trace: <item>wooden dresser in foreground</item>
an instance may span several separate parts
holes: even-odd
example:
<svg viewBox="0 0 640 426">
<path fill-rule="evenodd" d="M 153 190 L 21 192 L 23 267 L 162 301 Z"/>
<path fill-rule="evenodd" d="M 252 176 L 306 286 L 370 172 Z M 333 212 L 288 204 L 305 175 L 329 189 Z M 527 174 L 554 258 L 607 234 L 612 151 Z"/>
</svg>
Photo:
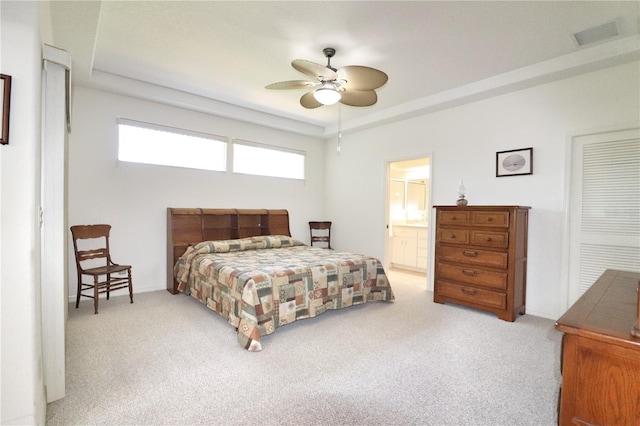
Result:
<svg viewBox="0 0 640 426">
<path fill-rule="evenodd" d="M 640 277 L 638 273 L 607 270 L 556 323 L 556 329 L 564 333 L 561 360 L 562 383 L 560 395 L 558 425 L 640 425 L 640 338 L 632 336 L 638 320 L 638 289 Z"/>
<path fill-rule="evenodd" d="M 495 313 L 500 318 L 507 321 L 514 321 L 518 314 L 525 314 L 528 216 L 529 207 L 519 206 L 436 206 L 436 237 L 434 277 L 434 302 L 441 303 L 452 302 Z"/>
</svg>

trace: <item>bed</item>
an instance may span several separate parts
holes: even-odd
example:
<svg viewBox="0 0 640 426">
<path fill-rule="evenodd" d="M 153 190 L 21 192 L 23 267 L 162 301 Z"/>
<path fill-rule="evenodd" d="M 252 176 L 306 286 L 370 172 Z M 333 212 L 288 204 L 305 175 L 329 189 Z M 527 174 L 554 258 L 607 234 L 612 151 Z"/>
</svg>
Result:
<svg viewBox="0 0 640 426">
<path fill-rule="evenodd" d="M 308 246 L 290 236 L 288 210 L 199 209 L 167 208 L 167 290 L 173 294 L 182 293 L 190 295 L 221 316 L 237 329 L 237 339 L 241 346 L 250 351 L 262 350 L 261 336 L 271 334 L 279 327 L 301 319 L 316 317 L 330 309 L 340 309 L 372 301 L 393 301 L 394 295 L 381 262 L 372 257 Z"/>
</svg>

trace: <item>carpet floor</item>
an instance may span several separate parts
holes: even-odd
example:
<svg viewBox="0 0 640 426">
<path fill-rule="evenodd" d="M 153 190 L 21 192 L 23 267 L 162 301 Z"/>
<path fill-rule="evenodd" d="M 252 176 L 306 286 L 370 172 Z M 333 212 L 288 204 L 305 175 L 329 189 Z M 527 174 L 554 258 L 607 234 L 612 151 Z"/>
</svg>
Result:
<svg viewBox="0 0 640 426">
<path fill-rule="evenodd" d="M 254 354 L 239 347 L 234 327 L 191 297 L 160 291 L 134 294 L 134 305 L 124 295 L 100 301 L 100 313 L 94 316 L 92 300 L 83 299 L 78 310 L 70 303 L 66 347 L 66 397 L 47 406 L 47 425 L 53 425 L 439 425 L 555 425 L 560 381 L 560 354 L 561 334 L 554 329 L 554 321 L 525 314 L 512 323 L 499 320 L 495 315 L 455 305 L 433 303 L 424 276 L 392 270 L 388 274 L 397 299 L 393 302 L 374 302 L 337 311 L 329 311 L 318 317 L 289 324 L 262 338 L 263 350 Z"/>
</svg>

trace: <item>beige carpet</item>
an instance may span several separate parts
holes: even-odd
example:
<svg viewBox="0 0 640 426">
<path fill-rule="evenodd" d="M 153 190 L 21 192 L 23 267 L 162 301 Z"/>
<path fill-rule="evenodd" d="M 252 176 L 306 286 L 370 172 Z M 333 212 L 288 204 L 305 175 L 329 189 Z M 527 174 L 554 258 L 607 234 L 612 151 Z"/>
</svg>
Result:
<svg viewBox="0 0 640 426">
<path fill-rule="evenodd" d="M 135 294 L 133 306 L 125 295 L 100 302 L 100 314 L 93 315 L 92 301 L 84 298 L 77 310 L 70 304 L 67 332 L 66 398 L 48 405 L 47 425 L 111 424 L 116 425 L 226 425 L 230 424 L 299 425 L 329 424 L 370 425 L 555 425 L 560 381 L 559 364 L 561 334 L 554 329 L 554 321 L 526 315 L 509 324 L 491 314 L 454 305 L 433 304 L 432 293 L 425 291 L 425 278 L 390 270 L 390 278 L 397 300 L 391 303 L 377 302 L 326 313 L 318 317 L 290 324 L 263 338 L 263 352 L 247 353 L 237 343 L 233 327 L 192 298 L 163 291 Z"/>
</svg>

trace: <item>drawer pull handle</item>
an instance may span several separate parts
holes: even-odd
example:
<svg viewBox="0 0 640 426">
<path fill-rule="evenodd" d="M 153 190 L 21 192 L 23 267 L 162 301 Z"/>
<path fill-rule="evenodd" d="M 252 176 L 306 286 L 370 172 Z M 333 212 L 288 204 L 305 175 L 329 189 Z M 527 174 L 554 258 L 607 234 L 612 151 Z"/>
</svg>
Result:
<svg viewBox="0 0 640 426">
<path fill-rule="evenodd" d="M 477 290 L 473 289 L 462 288 L 461 291 L 466 294 L 471 295 L 475 295 L 477 294 Z"/>
<path fill-rule="evenodd" d="M 456 237 L 456 235 L 454 234 L 450 234 L 450 239 L 455 239 Z"/>
<path fill-rule="evenodd" d="M 493 218 L 492 217 L 488 217 L 487 220 L 488 222 L 492 222 L 493 220 Z"/>
<path fill-rule="evenodd" d="M 478 252 L 474 251 L 469 251 L 465 250 L 464 252 L 463 250 L 463 255 L 469 257 L 476 257 L 478 256 Z"/>
<path fill-rule="evenodd" d="M 492 238 L 490 237 L 486 237 L 486 239 L 484 239 L 488 242 L 491 242 L 492 240 Z"/>
<path fill-rule="evenodd" d="M 462 272 L 464 275 L 471 276 L 477 276 L 477 272 L 473 270 L 469 270 L 463 269 Z"/>
</svg>

